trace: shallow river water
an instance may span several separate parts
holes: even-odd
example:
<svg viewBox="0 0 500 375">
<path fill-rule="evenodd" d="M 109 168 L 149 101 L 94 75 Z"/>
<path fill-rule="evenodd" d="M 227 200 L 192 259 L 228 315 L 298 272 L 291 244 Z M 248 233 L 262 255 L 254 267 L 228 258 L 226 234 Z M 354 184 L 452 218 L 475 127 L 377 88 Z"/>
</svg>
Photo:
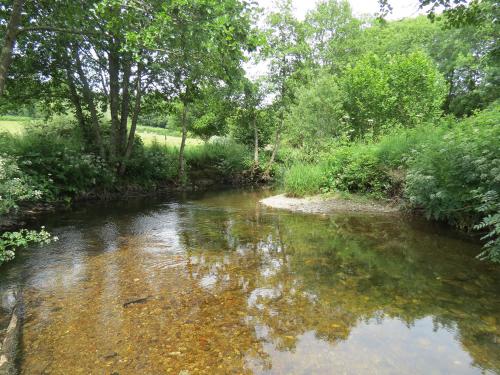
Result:
<svg viewBox="0 0 500 375">
<path fill-rule="evenodd" d="M 48 215 L 42 220 L 60 240 L 53 244 L 20 252 L 17 259 L 0 270 L 0 290 L 21 284 L 24 298 L 24 318 L 19 366 L 22 374 L 426 374 L 500 374 L 500 268 L 474 259 L 481 247 L 455 232 L 418 220 L 406 219 L 393 215 L 338 214 L 330 217 L 291 213 L 262 207 L 257 200 L 270 193 L 231 191 L 178 197 L 151 198 L 85 206 L 60 214 Z"/>
</svg>

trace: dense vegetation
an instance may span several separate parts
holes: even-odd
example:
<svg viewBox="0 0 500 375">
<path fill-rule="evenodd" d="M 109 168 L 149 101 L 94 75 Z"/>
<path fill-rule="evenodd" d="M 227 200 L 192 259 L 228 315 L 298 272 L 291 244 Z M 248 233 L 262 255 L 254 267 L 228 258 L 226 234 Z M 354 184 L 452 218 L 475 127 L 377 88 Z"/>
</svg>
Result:
<svg viewBox="0 0 500 375">
<path fill-rule="evenodd" d="M 0 133 L 0 216 L 18 210 L 20 206 L 160 188 L 202 187 L 214 183 L 247 183 L 277 181 L 289 195 L 304 195 L 339 191 L 400 200 L 408 209 L 421 211 L 430 219 L 445 221 L 460 228 L 483 233 L 485 244 L 484 258 L 500 262 L 500 158 L 498 24 L 493 0 L 467 4 L 459 1 L 455 7 L 446 4 L 443 15 L 435 15 L 433 6 L 443 2 L 422 1 L 433 21 L 424 16 L 389 22 L 379 18 L 361 20 L 353 16 L 348 1 L 323 0 L 301 20 L 295 18 L 290 0 L 278 1 L 261 28 L 258 24 L 262 11 L 243 1 L 183 0 L 135 2 L 107 0 L 25 2 L 12 0 L 0 6 L 4 45 L 0 57 L 0 112 L 5 120 L 27 118 L 22 132 Z M 0 242 L 0 262 L 13 257 L 14 237 L 37 240 L 34 232 L 5 233 Z M 258 79 L 248 78 L 243 67 L 244 61 L 267 66 Z M 42 231 L 40 242 L 50 238 Z M 379 1 L 386 11 L 388 1 Z"/>
</svg>

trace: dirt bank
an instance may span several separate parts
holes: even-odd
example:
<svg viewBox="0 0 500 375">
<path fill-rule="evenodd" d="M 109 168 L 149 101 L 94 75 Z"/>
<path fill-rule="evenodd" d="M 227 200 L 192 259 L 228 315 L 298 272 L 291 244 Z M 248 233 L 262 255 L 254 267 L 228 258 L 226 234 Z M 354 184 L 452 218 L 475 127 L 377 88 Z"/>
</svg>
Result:
<svg viewBox="0 0 500 375">
<path fill-rule="evenodd" d="M 371 201 L 361 201 L 351 200 L 335 197 L 316 196 L 303 198 L 288 197 L 283 194 L 272 196 L 261 200 L 260 203 L 268 207 L 306 213 L 326 214 L 338 212 L 349 212 L 386 213 L 397 213 L 399 210 L 397 206 Z"/>
</svg>

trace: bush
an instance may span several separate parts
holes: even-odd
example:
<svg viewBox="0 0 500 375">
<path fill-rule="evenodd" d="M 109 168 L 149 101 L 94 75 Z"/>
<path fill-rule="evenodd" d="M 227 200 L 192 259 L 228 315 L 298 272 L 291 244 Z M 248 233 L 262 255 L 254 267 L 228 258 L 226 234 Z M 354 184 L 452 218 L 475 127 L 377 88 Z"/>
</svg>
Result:
<svg viewBox="0 0 500 375">
<path fill-rule="evenodd" d="M 400 127 L 393 129 L 388 133 L 384 135 L 374 144 L 377 157 L 384 166 L 391 168 L 406 168 L 409 157 L 419 151 L 421 146 L 442 139 L 443 135 L 449 130 L 449 120 L 442 120 L 436 125 L 427 123 L 419 125 L 415 128 L 409 129 Z"/>
<path fill-rule="evenodd" d="M 325 140 L 332 139 L 341 135 L 346 131 L 346 125 L 344 119 L 345 113 L 343 109 L 344 94 L 337 84 L 337 78 L 329 74 L 323 73 L 308 85 L 297 89 L 295 102 L 291 107 L 289 113 L 286 118 L 287 128 L 287 139 L 290 144 L 296 147 L 317 147 L 318 142 L 322 142 Z"/>
<path fill-rule="evenodd" d="M 307 150 L 301 152 L 296 151 L 284 153 L 287 164 L 283 179 L 287 193 L 294 195 L 314 194 L 320 191 L 344 191 L 356 193 L 369 193 L 378 196 L 403 196 L 411 209 L 422 209 L 428 218 L 447 222 L 457 227 L 469 230 L 479 230 L 484 231 L 485 249 L 481 257 L 500 262 L 500 154 L 499 150 L 500 130 L 500 105 L 496 104 L 489 109 L 459 123 L 445 119 L 436 125 L 421 125 L 413 129 L 397 129 L 381 137 L 379 141 L 348 143 L 338 143 L 325 155 L 316 154 L 316 158 L 325 162 L 319 167 L 303 161 L 309 159 Z"/>
<path fill-rule="evenodd" d="M 133 153 L 127 163 L 126 173 L 125 177 L 128 181 L 145 185 L 155 185 L 174 181 L 178 175 L 178 150 L 175 148 L 161 145 L 155 142 L 149 146 L 144 146 L 140 138 L 136 138 Z"/>
<path fill-rule="evenodd" d="M 321 190 L 325 183 L 325 178 L 326 170 L 325 165 L 301 164 L 295 164 L 285 172 L 283 181 L 286 194 L 290 196 L 296 196 L 301 197 L 301 196 L 317 194 L 321 192 Z"/>
<path fill-rule="evenodd" d="M 500 127 L 498 115 L 500 106 L 497 105 L 490 109 L 461 122 L 442 137 L 425 144 L 410 158 L 405 193 L 411 206 L 423 209 L 427 217 L 448 222 L 461 228 L 472 229 L 473 227 L 490 230 L 487 252 L 483 255 L 500 261 L 498 237 L 500 177 L 500 155 L 499 151 Z"/>
<path fill-rule="evenodd" d="M 377 195 L 381 195 L 390 189 L 391 185 L 390 177 L 387 172 L 382 166 L 377 154 L 377 150 L 375 146 L 362 143 L 354 144 L 340 147 L 333 151 L 329 157 L 328 161 L 327 190 L 335 190 L 346 191 L 356 193 L 369 193 Z"/>
<path fill-rule="evenodd" d="M 251 150 L 244 146 L 229 140 L 218 140 L 213 142 L 208 142 L 200 146 L 195 146 L 186 148 L 186 161 L 189 169 L 196 170 L 210 169 L 215 171 L 220 176 L 226 176 L 230 177 L 249 169 L 253 162 Z"/>
<path fill-rule="evenodd" d="M 0 237 L 0 265 L 10 260 L 14 259 L 16 250 L 34 243 L 43 244 L 47 244 L 58 239 L 56 237 L 52 237 L 49 232 L 48 233 L 42 225 L 41 231 L 22 229 L 16 232 L 5 232 Z"/>
<path fill-rule="evenodd" d="M 42 191 L 35 187 L 29 176 L 22 172 L 18 165 L 17 160 L 13 157 L 3 154 L 5 155 L 0 155 L 0 214 L 8 213 L 11 210 L 17 208 L 20 202 L 33 201 L 40 199 L 42 195 Z"/>
<path fill-rule="evenodd" d="M 417 51 L 407 55 L 397 55 L 380 57 L 374 54 L 367 55 L 358 60 L 355 66 L 346 69 L 341 79 L 340 86 L 345 96 L 344 108 L 349 116 L 349 124 L 352 128 L 354 138 L 360 138 L 370 135 L 380 135 L 387 129 L 396 125 L 408 128 L 414 127 L 423 122 L 432 122 L 439 118 L 441 109 L 447 90 L 444 79 L 431 59 L 422 52 Z"/>
<path fill-rule="evenodd" d="M 45 193 L 45 199 L 54 199 L 62 196 L 71 197 L 88 191 L 97 186 L 111 186 L 114 181 L 113 173 L 102 159 L 91 152 L 85 150 L 83 139 L 72 124 L 64 123 L 54 124 L 33 124 L 27 127 L 24 135 L 20 137 L 4 134 L 0 138 L 0 146 L 16 159 L 21 171 L 28 176 L 33 185 Z"/>
</svg>

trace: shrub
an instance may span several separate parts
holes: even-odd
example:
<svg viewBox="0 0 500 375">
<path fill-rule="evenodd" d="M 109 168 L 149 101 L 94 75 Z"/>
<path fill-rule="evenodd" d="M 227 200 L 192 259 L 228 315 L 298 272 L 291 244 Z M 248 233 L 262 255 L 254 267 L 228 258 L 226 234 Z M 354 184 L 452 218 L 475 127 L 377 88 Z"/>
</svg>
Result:
<svg viewBox="0 0 500 375">
<path fill-rule="evenodd" d="M 461 228 L 472 229 L 473 227 L 490 231 L 486 238 L 490 240 L 484 256 L 499 260 L 498 221 L 500 182 L 500 157 L 498 143 L 500 136 L 500 127 L 498 116 L 500 106 L 496 105 L 489 110 L 461 122 L 440 138 L 425 144 L 410 158 L 405 193 L 412 207 L 422 208 L 427 217 L 448 222 Z"/>
<path fill-rule="evenodd" d="M 447 91 L 445 81 L 430 58 L 423 53 L 418 51 L 407 55 L 397 55 L 380 57 L 374 54 L 370 54 L 363 57 L 352 67 L 347 68 L 341 79 L 340 86 L 345 95 L 344 108 L 349 116 L 349 124 L 352 128 L 354 138 L 359 138 L 368 135 L 379 135 L 386 129 L 397 125 L 409 128 L 414 127 L 423 122 L 433 122 L 441 115 L 441 107 Z"/>
<path fill-rule="evenodd" d="M 344 119 L 345 113 L 343 109 L 344 94 L 337 84 L 337 78 L 329 74 L 323 73 L 308 85 L 298 88 L 296 94 L 296 101 L 292 106 L 286 118 L 288 142 L 294 146 L 307 147 L 317 147 L 318 143 L 328 139 L 332 139 L 341 135 L 346 131 L 346 125 Z"/>
<path fill-rule="evenodd" d="M 421 146 L 433 142 L 439 141 L 449 129 L 449 120 L 441 120 L 437 125 L 426 123 L 410 129 L 399 127 L 393 129 L 388 133 L 384 135 L 374 144 L 377 157 L 384 166 L 392 168 L 406 168 L 410 156 L 418 152 Z"/>
<path fill-rule="evenodd" d="M 208 142 L 200 146 L 187 147 L 185 155 L 188 167 L 195 170 L 212 169 L 220 176 L 232 176 L 248 169 L 252 164 L 252 155 L 250 150 L 244 146 L 229 140 L 219 140 L 212 142 Z"/>
<path fill-rule="evenodd" d="M 133 153 L 127 163 L 126 173 L 125 178 L 129 181 L 142 184 L 153 185 L 174 181 L 177 177 L 178 173 L 178 150 L 175 148 L 161 145 L 155 142 L 149 146 L 144 146 L 140 138 L 136 138 Z"/>
<path fill-rule="evenodd" d="M 359 143 L 346 146 L 342 146 L 337 149 L 329 156 L 328 163 L 327 189 L 345 191 L 356 193 L 371 193 L 377 195 L 381 195 L 390 189 L 390 178 L 388 174 L 381 165 L 380 161 L 377 155 L 377 150 L 375 146 L 362 143 Z"/>
<path fill-rule="evenodd" d="M 4 154 L 5 155 L 0 155 L 0 214 L 8 213 L 12 209 L 17 208 L 20 202 L 39 200 L 42 195 L 42 191 L 35 187 L 30 178 L 24 173 L 20 169 L 15 158 Z"/>
<path fill-rule="evenodd" d="M 283 181 L 286 194 L 290 196 L 301 196 L 317 194 L 321 192 L 321 188 L 325 185 L 325 176 L 326 172 L 325 165 L 301 164 L 295 164 L 285 172 Z"/>
<path fill-rule="evenodd" d="M 45 199 L 49 199 L 64 196 L 70 197 L 86 192 L 97 186 L 111 186 L 114 181 L 114 177 L 111 171 L 103 160 L 91 152 L 86 152 L 83 140 L 73 125 L 65 123 L 55 124 L 32 124 L 26 130 L 24 135 L 20 137 L 2 135 L 0 145 L 15 157 L 22 172 L 28 175 L 33 184 L 46 193 Z"/>
<path fill-rule="evenodd" d="M 22 229 L 15 232 L 4 232 L 0 237 L 0 265 L 14 258 L 16 250 L 34 243 L 43 244 L 47 244 L 58 239 L 59 238 L 51 236 L 49 232 L 48 233 L 42 225 L 41 231 Z"/>
</svg>

